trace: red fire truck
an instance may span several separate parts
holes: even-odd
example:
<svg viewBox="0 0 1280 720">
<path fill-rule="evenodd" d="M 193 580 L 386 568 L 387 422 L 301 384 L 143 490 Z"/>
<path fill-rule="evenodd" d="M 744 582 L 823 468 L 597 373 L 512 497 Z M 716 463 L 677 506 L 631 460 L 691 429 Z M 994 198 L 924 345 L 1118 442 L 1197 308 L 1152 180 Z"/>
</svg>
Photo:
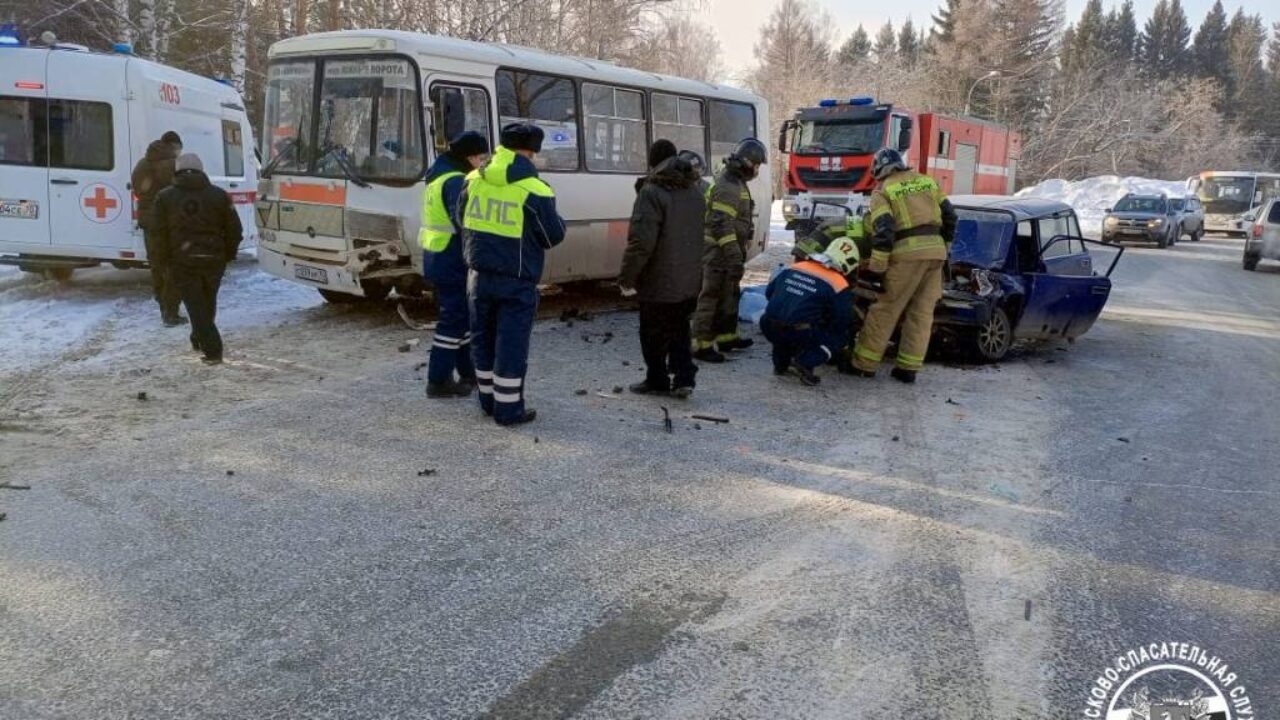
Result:
<svg viewBox="0 0 1280 720">
<path fill-rule="evenodd" d="M 815 107 L 803 108 L 780 129 L 779 150 L 787 156 L 783 210 L 790 229 L 797 218 L 845 215 L 846 209 L 861 214 L 874 183 L 869 169 L 874 152 L 884 147 L 895 147 L 902 151 L 910 166 L 937 179 L 947 194 L 1010 194 L 1013 190 L 1017 159 L 1021 151 L 1021 137 L 1002 125 L 970 117 L 914 112 L 875 102 L 871 97 L 856 97 L 847 101 L 823 100 Z"/>
</svg>

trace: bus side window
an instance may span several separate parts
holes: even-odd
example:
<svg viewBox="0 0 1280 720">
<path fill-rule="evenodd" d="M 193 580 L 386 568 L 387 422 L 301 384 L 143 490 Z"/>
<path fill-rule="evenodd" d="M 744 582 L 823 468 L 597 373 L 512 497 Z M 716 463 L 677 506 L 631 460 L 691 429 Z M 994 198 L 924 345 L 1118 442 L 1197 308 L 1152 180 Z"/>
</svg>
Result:
<svg viewBox="0 0 1280 720">
<path fill-rule="evenodd" d="M 579 136 L 577 87 L 571 79 L 520 71 L 503 69 L 496 72 L 497 98 L 500 126 L 518 122 L 532 123 L 540 127 L 545 133 L 542 149 L 534 162 L 540 169 L 556 171 L 576 171 L 579 167 L 578 140 Z"/>
<path fill-rule="evenodd" d="M 717 173 L 724 158 L 730 154 L 741 140 L 751 137 L 756 137 L 755 112 L 752 106 L 740 103 L 716 100 L 710 100 L 710 157 L 708 161 L 713 173 Z"/>
<path fill-rule="evenodd" d="M 450 141 L 465 131 L 477 131 L 492 143 L 489 102 L 487 91 L 480 87 L 458 86 L 436 83 L 431 86 L 430 95 L 434 107 L 433 128 L 433 143 L 438 154 L 447 151 Z"/>
</svg>

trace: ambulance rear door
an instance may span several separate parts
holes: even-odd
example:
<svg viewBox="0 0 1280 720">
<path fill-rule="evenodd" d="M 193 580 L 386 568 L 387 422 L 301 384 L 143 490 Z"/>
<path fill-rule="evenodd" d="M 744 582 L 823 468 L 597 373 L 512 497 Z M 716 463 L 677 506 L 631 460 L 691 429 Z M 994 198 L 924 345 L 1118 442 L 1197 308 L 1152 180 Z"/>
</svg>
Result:
<svg viewBox="0 0 1280 720">
<path fill-rule="evenodd" d="M 222 165 L 224 176 L 218 179 L 218 184 L 229 193 L 240 219 L 243 231 L 243 248 L 256 244 L 257 227 L 254 212 L 256 197 L 256 168 L 253 157 L 252 137 L 245 113 L 238 103 L 223 101 L 220 122 L 220 134 L 222 146 Z"/>
<path fill-rule="evenodd" d="M 132 163 L 129 140 L 125 57 L 107 56 L 71 51 L 54 51 L 48 55 L 47 91 L 50 215 L 52 245 L 104 249 L 97 257 L 112 258 L 133 247 L 132 221 L 128 187 Z"/>
<path fill-rule="evenodd" d="M 31 252 L 36 254 L 49 245 L 49 177 L 47 164 L 45 104 L 45 63 L 48 52 L 22 49 L 0 49 L 0 139 L 0 252 L 15 253 Z"/>
</svg>

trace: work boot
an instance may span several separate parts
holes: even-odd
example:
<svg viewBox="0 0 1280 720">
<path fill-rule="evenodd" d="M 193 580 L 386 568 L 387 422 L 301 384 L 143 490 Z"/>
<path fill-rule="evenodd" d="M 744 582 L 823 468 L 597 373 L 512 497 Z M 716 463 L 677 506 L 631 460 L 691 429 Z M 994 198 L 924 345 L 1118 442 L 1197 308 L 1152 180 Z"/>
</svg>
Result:
<svg viewBox="0 0 1280 720">
<path fill-rule="evenodd" d="M 859 378 L 876 378 L 876 371 L 871 371 L 863 370 L 855 366 L 849 365 L 850 366 L 838 368 L 840 373 Z"/>
<path fill-rule="evenodd" d="M 748 349 L 754 345 L 754 341 L 749 338 L 735 337 L 733 339 L 717 342 L 717 346 L 720 351 L 735 351 Z"/>
<path fill-rule="evenodd" d="M 691 386 L 677 386 L 670 393 L 671 397 L 683 400 L 687 399 L 692 395 L 694 388 Z"/>
<path fill-rule="evenodd" d="M 666 395 L 670 392 L 668 388 L 652 384 L 646 379 L 646 380 L 630 385 L 629 388 L 630 392 L 643 395 Z"/>
<path fill-rule="evenodd" d="M 193 352 L 203 353 L 203 350 L 200 345 L 198 341 L 191 339 L 191 345 Z"/>
<path fill-rule="evenodd" d="M 520 425 L 531 422 L 536 418 L 537 414 L 536 410 L 530 409 L 526 409 L 518 418 L 504 422 L 500 421 L 496 422 L 501 426 L 508 427 Z"/>
<path fill-rule="evenodd" d="M 165 327 L 176 327 L 184 325 L 189 322 L 187 318 L 179 314 L 173 314 L 162 317 L 162 322 Z"/>
<path fill-rule="evenodd" d="M 443 382 L 428 382 L 426 388 L 426 397 L 434 399 L 457 398 L 469 397 L 473 389 L 473 386 L 458 382 L 451 379 Z"/>
<path fill-rule="evenodd" d="M 810 369 L 793 361 L 791 368 L 799 377 L 802 383 L 807 386 L 815 386 L 819 384 L 820 378 Z"/>
<path fill-rule="evenodd" d="M 715 346 L 708 346 L 696 350 L 693 354 L 693 358 L 705 362 L 716 364 L 722 363 L 726 361 L 725 355 L 718 351 Z"/>
<path fill-rule="evenodd" d="M 895 367 L 891 372 L 891 377 L 905 384 L 913 384 L 916 380 L 916 372 L 898 367 Z"/>
</svg>

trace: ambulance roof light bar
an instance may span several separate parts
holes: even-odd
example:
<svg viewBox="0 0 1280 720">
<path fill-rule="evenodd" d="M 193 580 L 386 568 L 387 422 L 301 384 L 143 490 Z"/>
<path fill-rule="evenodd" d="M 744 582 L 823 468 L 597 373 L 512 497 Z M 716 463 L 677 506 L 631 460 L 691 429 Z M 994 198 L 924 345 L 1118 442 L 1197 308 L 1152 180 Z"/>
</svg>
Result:
<svg viewBox="0 0 1280 720">
<path fill-rule="evenodd" d="M 21 46 L 22 42 L 18 32 L 16 24 L 0 24 L 0 46 Z"/>
</svg>

